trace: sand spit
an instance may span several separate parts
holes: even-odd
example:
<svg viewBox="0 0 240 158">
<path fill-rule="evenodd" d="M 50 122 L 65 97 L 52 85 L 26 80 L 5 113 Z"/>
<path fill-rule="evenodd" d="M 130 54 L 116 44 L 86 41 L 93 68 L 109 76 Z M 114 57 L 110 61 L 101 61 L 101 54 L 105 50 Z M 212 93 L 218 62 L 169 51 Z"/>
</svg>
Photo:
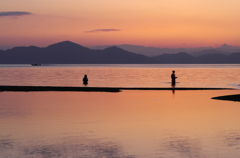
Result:
<svg viewBox="0 0 240 158">
<path fill-rule="evenodd" d="M 214 97 L 211 99 L 224 100 L 229 101 L 233 101 L 240 102 L 240 94 L 236 94 L 234 95 L 230 95 L 222 96 Z"/>
<path fill-rule="evenodd" d="M 34 91 L 77 91 L 96 92 L 121 92 L 121 90 L 229 90 L 232 88 L 187 88 L 183 87 L 167 88 L 145 88 L 135 87 L 131 88 L 121 87 L 83 87 L 68 87 L 50 86 L 0 86 L 0 91 L 21 91 L 25 92 Z"/>
</svg>

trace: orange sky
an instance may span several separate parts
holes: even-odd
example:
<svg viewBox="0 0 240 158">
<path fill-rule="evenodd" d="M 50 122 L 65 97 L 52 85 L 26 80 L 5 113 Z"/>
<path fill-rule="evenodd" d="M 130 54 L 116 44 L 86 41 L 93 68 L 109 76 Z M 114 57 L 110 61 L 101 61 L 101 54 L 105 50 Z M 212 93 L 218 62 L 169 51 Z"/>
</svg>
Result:
<svg viewBox="0 0 240 158">
<path fill-rule="evenodd" d="M 10 47 L 22 45 L 26 46 L 33 45 L 44 47 L 57 42 L 68 40 L 84 46 L 128 44 L 161 47 L 194 47 L 220 45 L 224 43 L 235 46 L 240 46 L 240 12 L 239 8 L 240 4 L 240 0 L 229 0 L 225 1 L 213 0 L 146 0 L 90 0 L 86 1 L 80 0 L 8 0 L 0 0 L 0 47 Z"/>
</svg>

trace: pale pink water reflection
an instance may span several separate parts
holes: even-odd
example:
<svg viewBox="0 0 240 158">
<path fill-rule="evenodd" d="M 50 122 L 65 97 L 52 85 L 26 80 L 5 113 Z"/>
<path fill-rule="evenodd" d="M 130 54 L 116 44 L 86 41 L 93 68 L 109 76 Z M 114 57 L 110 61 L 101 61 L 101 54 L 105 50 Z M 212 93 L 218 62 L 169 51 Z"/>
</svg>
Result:
<svg viewBox="0 0 240 158">
<path fill-rule="evenodd" d="M 240 102 L 212 100 L 211 97 L 222 95 L 227 95 L 240 93 L 240 90 L 216 91 L 175 91 L 174 95 L 171 91 L 125 91 L 118 93 L 92 92 L 4 92 L 0 93 L 0 150 L 1 152 L 0 157 L 9 158 L 17 157 L 21 158 L 30 157 L 103 157 L 153 158 L 192 157 L 201 157 L 234 158 L 240 156 Z"/>
<path fill-rule="evenodd" d="M 176 70 L 177 82 L 176 86 L 181 87 L 218 87 L 225 88 L 229 87 L 234 88 L 240 88 L 240 64 L 231 65 L 196 65 L 187 64 L 179 65 L 162 64 L 150 65 L 146 65 L 141 65 L 72 65 L 42 66 L 38 67 L 26 66 L 19 67 L 19 66 L 0 66 L 0 85 L 11 85 L 34 86 L 83 86 L 82 81 L 83 76 L 87 73 L 89 80 L 88 86 L 93 87 L 171 87 L 171 80 L 170 76 L 173 70 Z"/>
</svg>

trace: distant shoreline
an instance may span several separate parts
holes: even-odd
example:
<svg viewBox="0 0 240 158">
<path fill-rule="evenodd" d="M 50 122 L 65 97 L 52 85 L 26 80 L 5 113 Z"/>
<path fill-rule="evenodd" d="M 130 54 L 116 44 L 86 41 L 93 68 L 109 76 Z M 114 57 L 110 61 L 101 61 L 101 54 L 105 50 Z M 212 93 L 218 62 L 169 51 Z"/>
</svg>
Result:
<svg viewBox="0 0 240 158">
<path fill-rule="evenodd" d="M 68 87 L 50 86 L 0 86 L 0 90 L 1 92 L 6 91 L 11 91 L 15 92 L 20 91 L 24 92 L 37 91 L 76 91 L 83 92 L 81 91 L 92 92 L 121 92 L 121 90 L 235 90 L 232 88 L 194 88 L 180 87 L 170 88 L 172 87 L 166 88 L 158 88 L 132 87 L 86 87 Z"/>
</svg>

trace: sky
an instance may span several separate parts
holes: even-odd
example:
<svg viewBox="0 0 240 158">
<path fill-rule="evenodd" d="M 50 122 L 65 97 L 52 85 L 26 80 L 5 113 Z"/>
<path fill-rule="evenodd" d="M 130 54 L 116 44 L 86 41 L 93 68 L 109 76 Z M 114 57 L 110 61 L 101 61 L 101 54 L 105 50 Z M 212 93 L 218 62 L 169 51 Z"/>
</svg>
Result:
<svg viewBox="0 0 240 158">
<path fill-rule="evenodd" d="M 180 47 L 188 48 L 191 47 L 206 47 L 210 46 L 217 47 L 225 43 L 234 46 L 240 46 L 240 0 L 86 0 L 4 0 L 0 0 L 0 49 L 9 48 L 16 46 L 28 46 L 33 45 L 41 47 L 45 47 L 51 44 L 68 40 L 84 46 L 113 45 L 127 44 L 147 46 L 164 48 L 163 47 L 175 48 Z"/>
</svg>

